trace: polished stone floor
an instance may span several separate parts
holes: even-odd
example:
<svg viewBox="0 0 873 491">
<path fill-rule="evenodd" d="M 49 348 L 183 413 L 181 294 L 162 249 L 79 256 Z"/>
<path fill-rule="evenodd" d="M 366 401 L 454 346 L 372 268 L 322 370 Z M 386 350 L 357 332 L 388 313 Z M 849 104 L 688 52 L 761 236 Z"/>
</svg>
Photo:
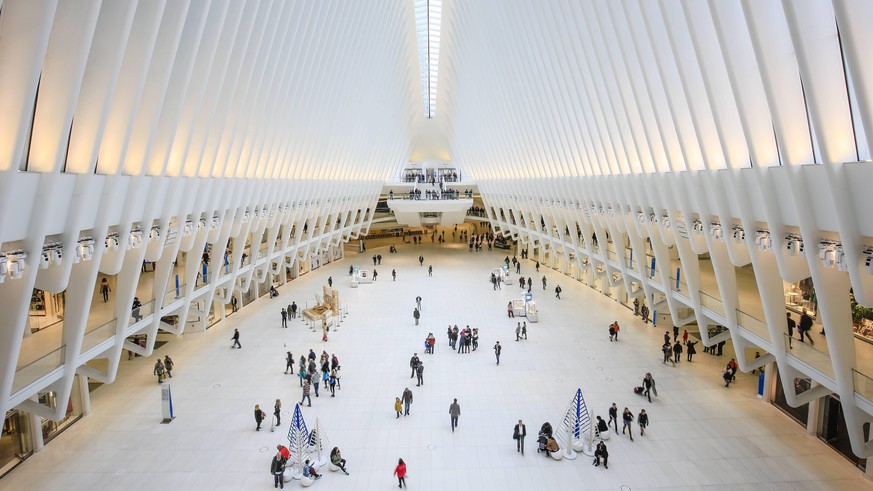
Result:
<svg viewBox="0 0 873 491">
<path fill-rule="evenodd" d="M 674 367 L 660 364 L 663 330 L 638 322 L 626 308 L 575 281 L 545 267 L 537 274 L 531 262 L 523 263 L 522 275 L 532 277 L 541 321 L 528 324 L 529 341 L 514 342 L 515 321 L 506 317 L 506 302 L 521 295 L 515 286 L 494 292 L 488 280 L 490 271 L 501 263 L 506 251 L 471 253 L 457 244 L 401 245 L 399 254 L 388 254 L 386 245 L 322 267 L 282 287 L 279 300 L 264 297 L 204 333 L 188 334 L 163 346 L 156 354 L 169 354 L 176 361 L 172 389 L 177 419 L 161 425 L 161 398 L 149 358 L 123 363 L 116 382 L 93 391 L 92 412 L 0 481 L 0 489 L 56 490 L 139 489 L 270 489 L 269 464 L 277 443 L 287 443 L 288 420 L 301 393 L 296 376 L 283 374 L 285 352 L 290 349 L 297 358 L 311 349 L 337 354 L 343 367 L 342 388 L 333 399 L 325 389 L 302 413 L 311 429 L 319 421 L 332 445 L 341 447 L 351 476 L 329 472 L 313 486 L 339 490 L 391 489 L 397 483 L 391 474 L 399 456 L 407 462 L 409 488 L 466 490 L 589 489 L 873 489 L 858 469 L 771 405 L 755 398 L 756 377 L 741 373 L 736 384 L 725 390 L 719 374 L 727 359 L 701 354 Z M 610 469 L 594 468 L 587 457 L 556 462 L 535 452 L 535 434 L 545 420 L 557 426 L 577 388 L 581 388 L 590 409 L 603 416 L 612 401 L 637 413 L 645 406 L 652 422 L 644 438 L 635 433 L 635 442 L 616 436 L 609 440 Z M 349 314 L 326 344 L 300 320 L 282 330 L 278 310 L 292 301 L 310 305 L 330 275 Z M 459 356 L 447 344 L 445 332 L 448 323 L 480 328 L 480 351 Z M 275 431 L 254 431 L 253 406 L 259 404 L 270 412 L 276 397 L 283 401 L 283 424 Z M 372 254 L 383 255 L 377 282 L 351 289 L 347 272 L 351 263 L 372 270 Z M 655 376 L 660 396 L 651 404 L 631 392 L 648 370 Z M 408 386 L 415 393 L 410 417 L 395 419 L 392 402 Z M 518 455 L 510 434 L 519 417 L 528 424 L 527 456 Z M 414 351 L 425 361 L 425 386 L 416 388 L 407 365 Z M 460 427 L 451 433 L 448 408 L 454 397 L 461 405 Z M 427 332 L 434 332 L 439 343 L 435 355 L 423 355 L 421 347 Z M 606 326 L 615 319 L 622 325 L 619 343 L 609 343 Z M 414 326 L 412 312 L 416 295 L 424 298 L 421 326 Z M 230 349 L 232 329 L 240 328 L 243 350 Z M 498 339 L 504 347 L 500 366 L 496 366 L 492 347 Z M 553 290 L 560 283 L 563 299 L 556 299 Z M 546 275 L 549 290 L 541 290 L 541 276 Z M 397 282 L 391 282 L 391 269 L 397 270 Z"/>
</svg>

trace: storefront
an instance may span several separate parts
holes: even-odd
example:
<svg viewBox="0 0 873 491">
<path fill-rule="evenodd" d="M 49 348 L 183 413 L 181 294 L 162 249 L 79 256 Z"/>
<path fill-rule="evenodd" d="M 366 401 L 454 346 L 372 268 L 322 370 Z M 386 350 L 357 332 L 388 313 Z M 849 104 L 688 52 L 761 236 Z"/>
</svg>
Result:
<svg viewBox="0 0 873 491">
<path fill-rule="evenodd" d="M 2 432 L 0 436 L 0 476 L 6 474 L 26 458 L 32 454 L 32 440 L 28 415 L 14 409 L 7 411 Z"/>
<path fill-rule="evenodd" d="M 35 333 L 40 330 L 63 321 L 65 301 L 65 291 L 58 294 L 51 294 L 39 289 L 34 289 L 32 294 L 29 311 L 29 321 L 31 332 Z"/>
<path fill-rule="evenodd" d="M 798 314 L 802 314 L 804 310 L 815 319 L 817 311 L 817 301 L 811 277 L 795 283 L 790 283 L 784 282 L 783 287 L 785 298 L 786 309 Z"/>
</svg>

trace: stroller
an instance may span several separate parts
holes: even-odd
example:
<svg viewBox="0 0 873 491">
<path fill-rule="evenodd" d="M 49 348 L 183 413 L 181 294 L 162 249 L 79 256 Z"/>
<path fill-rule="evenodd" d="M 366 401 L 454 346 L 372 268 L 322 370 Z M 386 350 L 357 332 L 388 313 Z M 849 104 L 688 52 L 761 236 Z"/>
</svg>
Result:
<svg viewBox="0 0 873 491">
<path fill-rule="evenodd" d="M 550 456 L 550 449 L 549 451 L 550 444 L 555 445 L 553 437 L 553 430 L 551 425 L 548 421 L 542 425 L 537 438 L 537 452 L 545 452 L 546 456 Z"/>
</svg>

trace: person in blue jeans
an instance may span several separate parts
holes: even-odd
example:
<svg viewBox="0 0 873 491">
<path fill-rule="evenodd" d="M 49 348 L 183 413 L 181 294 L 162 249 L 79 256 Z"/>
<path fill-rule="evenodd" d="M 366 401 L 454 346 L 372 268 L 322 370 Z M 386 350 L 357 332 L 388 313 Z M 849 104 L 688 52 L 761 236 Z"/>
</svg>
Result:
<svg viewBox="0 0 873 491">
<path fill-rule="evenodd" d="M 502 349 L 501 345 L 500 344 L 498 340 L 494 346 L 494 350 L 496 358 L 496 364 L 499 365 L 500 360 L 500 356 Z"/>
</svg>

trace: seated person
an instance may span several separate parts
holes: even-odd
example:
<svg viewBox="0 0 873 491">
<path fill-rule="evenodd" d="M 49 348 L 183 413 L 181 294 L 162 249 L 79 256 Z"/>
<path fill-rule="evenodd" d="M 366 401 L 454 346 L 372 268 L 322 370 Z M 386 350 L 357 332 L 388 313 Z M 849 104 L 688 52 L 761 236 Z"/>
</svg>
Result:
<svg viewBox="0 0 873 491">
<path fill-rule="evenodd" d="M 322 476 L 317 473 L 315 469 L 311 464 L 309 458 L 305 462 L 303 469 L 303 473 L 304 477 L 308 477 L 314 479 L 318 479 Z"/>
<path fill-rule="evenodd" d="M 545 446 L 545 449 L 547 453 L 548 454 L 552 452 L 558 452 L 560 449 L 558 445 L 556 440 L 553 438 L 549 437 Z"/>
<path fill-rule="evenodd" d="M 269 291 L 270 293 L 271 299 L 272 297 L 276 297 L 279 295 L 277 289 L 276 290 L 275 286 L 271 286 Z"/>
<path fill-rule="evenodd" d="M 602 441 L 600 441 L 597 446 L 594 453 L 595 459 L 593 464 L 596 466 L 600 466 L 601 457 L 603 460 L 604 468 L 608 469 L 608 452 L 605 443 Z"/>
<path fill-rule="evenodd" d="M 551 437 L 553 433 L 552 426 L 547 422 L 543 424 L 541 428 L 540 433 L 547 435 L 549 437 Z"/>
<path fill-rule="evenodd" d="M 340 451 L 338 447 L 334 447 L 330 454 L 331 463 L 337 467 L 339 467 L 346 475 L 350 474 L 345 469 L 346 460 L 342 458 Z"/>
<path fill-rule="evenodd" d="M 605 432 L 609 431 L 608 423 L 603 420 L 600 416 L 596 416 L 597 422 L 596 427 L 598 435 Z"/>
</svg>

